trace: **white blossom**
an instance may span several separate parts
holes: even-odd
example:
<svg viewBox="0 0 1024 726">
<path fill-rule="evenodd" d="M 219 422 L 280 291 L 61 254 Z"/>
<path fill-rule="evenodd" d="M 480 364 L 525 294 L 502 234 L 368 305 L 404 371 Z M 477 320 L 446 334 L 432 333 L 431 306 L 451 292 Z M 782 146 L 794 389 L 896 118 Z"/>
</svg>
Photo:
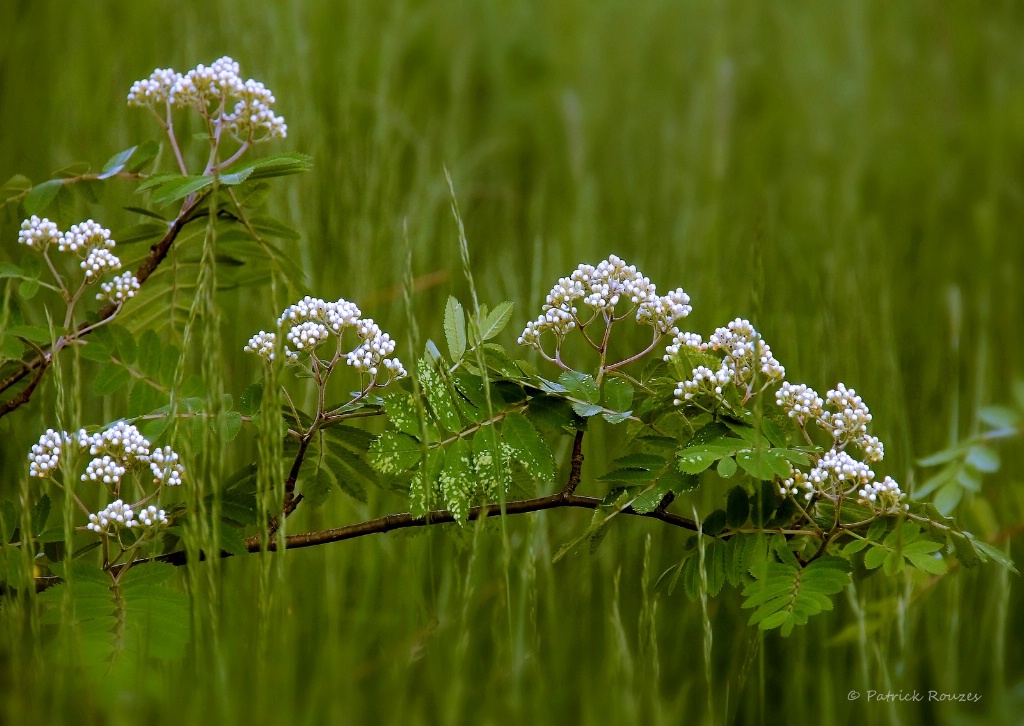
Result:
<svg viewBox="0 0 1024 726">
<path fill-rule="evenodd" d="M 347 364 L 360 371 L 376 377 L 381 362 L 395 350 L 395 343 L 387 333 L 382 332 L 372 319 L 364 319 L 356 326 L 356 330 L 362 342 L 357 348 L 347 354 Z M 395 361 L 390 365 L 394 366 Z"/>
<path fill-rule="evenodd" d="M 238 98 L 245 90 L 245 85 L 239 76 L 240 65 L 229 57 L 224 56 L 209 66 L 201 64 L 176 80 L 170 91 L 170 99 L 173 104 L 180 107 L 191 106 L 202 112 L 206 112 L 211 104 L 220 105 L 233 97 Z"/>
<path fill-rule="evenodd" d="M 165 69 L 158 68 L 154 70 L 148 79 L 143 79 L 133 83 L 128 94 L 127 100 L 129 106 L 154 106 L 165 103 L 169 98 L 173 88 L 181 81 L 182 75 L 169 68 Z"/>
<path fill-rule="evenodd" d="M 81 477 L 81 481 L 94 481 L 109 485 L 119 483 L 127 470 L 123 463 L 118 459 L 109 455 L 95 458 L 87 465 L 85 473 Z"/>
<path fill-rule="evenodd" d="M 276 342 L 276 334 L 272 332 L 268 332 L 261 330 L 250 338 L 243 351 L 255 353 L 269 361 L 274 360 L 274 349 Z"/>
<path fill-rule="evenodd" d="M 123 421 L 119 421 L 105 431 L 89 436 L 83 436 L 84 432 L 79 432 L 79 441 L 83 448 L 88 445 L 90 455 L 95 456 L 110 454 L 129 466 L 136 461 L 147 462 L 150 454 L 150 443 L 138 430 L 135 426 Z"/>
<path fill-rule="evenodd" d="M 179 462 L 179 455 L 168 446 L 154 450 L 149 458 L 150 466 L 153 476 L 153 483 L 158 485 L 177 486 L 181 485 L 184 468 Z"/>
<path fill-rule="evenodd" d="M 682 349 L 687 348 L 700 352 L 707 350 L 707 345 L 702 341 L 702 337 L 698 334 L 689 332 L 681 332 L 677 331 L 673 338 L 672 343 L 666 347 L 666 352 L 663 358 L 668 361 L 678 354 Z"/>
<path fill-rule="evenodd" d="M 151 505 L 140 510 L 137 516 L 137 521 L 143 526 L 152 528 L 167 523 L 167 519 L 165 511 L 155 506 Z"/>
<path fill-rule="evenodd" d="M 33 215 L 22 222 L 18 236 L 18 242 L 31 248 L 43 251 L 51 244 L 60 243 L 62 239 L 62 234 L 55 223 L 46 218 L 40 219 L 37 215 Z"/>
<path fill-rule="evenodd" d="M 298 351 L 311 351 L 329 337 L 330 332 L 326 326 L 322 324 L 310 321 L 306 321 L 292 327 L 287 334 L 287 339 Z"/>
<path fill-rule="evenodd" d="M 88 529 L 100 534 L 108 534 L 119 529 L 129 529 L 139 525 L 134 517 L 134 513 L 130 505 L 125 503 L 120 498 L 109 504 L 104 509 L 97 513 L 89 515 Z"/>
<path fill-rule="evenodd" d="M 140 289 L 140 283 L 133 273 L 129 271 L 119 276 L 115 276 L 111 281 L 100 285 L 102 292 L 96 295 L 98 300 L 108 300 L 112 302 L 119 303 L 123 302 L 135 296 L 136 292 Z"/>
<path fill-rule="evenodd" d="M 107 272 L 119 270 L 121 267 L 120 259 L 106 248 L 94 248 L 88 252 L 87 257 L 80 263 L 80 267 L 85 271 L 86 280 L 90 282 L 99 276 Z"/>
<path fill-rule="evenodd" d="M 844 383 L 838 383 L 836 388 L 827 392 L 826 397 L 827 404 L 833 409 L 832 413 L 825 412 L 819 420 L 820 425 L 831 432 L 836 444 L 841 448 L 851 443 L 864 447 L 875 444 L 879 440 L 868 437 L 867 430 L 872 418 L 869 409 L 854 389 L 846 387 Z"/>
<path fill-rule="evenodd" d="M 785 375 L 785 369 L 774 357 L 769 346 L 748 320 L 737 318 L 724 327 L 718 328 L 708 341 L 707 349 L 725 352 L 724 364 L 736 385 L 746 387 L 753 379 L 756 370 L 769 379 L 782 379 Z"/>
<path fill-rule="evenodd" d="M 811 388 L 803 384 L 792 384 L 784 381 L 775 395 L 777 404 L 786 412 L 789 417 L 797 420 L 802 425 L 806 420 L 819 418 L 823 413 L 823 399 Z"/>
<path fill-rule="evenodd" d="M 723 388 L 730 380 L 729 372 L 723 367 L 716 371 L 704 366 L 699 366 L 693 369 L 691 376 L 687 381 L 679 382 L 674 392 L 674 405 L 680 405 L 700 394 L 707 394 L 714 398 L 722 394 Z"/>
<path fill-rule="evenodd" d="M 902 502 L 907 496 L 890 476 L 886 476 L 882 482 L 878 483 L 867 482 L 858 492 L 860 501 L 881 511 L 888 511 L 901 509 L 905 510 L 909 509 L 909 505 Z"/>
<path fill-rule="evenodd" d="M 68 251 L 75 252 L 83 251 L 88 252 L 95 249 L 113 249 L 117 244 L 111 237 L 111 232 L 92 219 L 72 225 L 58 242 L 58 250 L 62 252 Z"/>
<path fill-rule="evenodd" d="M 67 435 L 52 429 L 48 429 L 41 436 L 38 442 L 32 446 L 28 458 L 30 464 L 29 473 L 30 477 L 47 478 L 59 466 L 61 454 L 64 446 L 68 441 Z"/>
</svg>

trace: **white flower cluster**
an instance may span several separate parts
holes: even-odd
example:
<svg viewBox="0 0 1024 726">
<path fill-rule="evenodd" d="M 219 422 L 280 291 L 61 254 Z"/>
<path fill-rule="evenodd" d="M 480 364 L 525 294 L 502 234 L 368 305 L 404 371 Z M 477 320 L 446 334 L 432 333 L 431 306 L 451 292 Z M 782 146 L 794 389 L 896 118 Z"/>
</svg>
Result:
<svg viewBox="0 0 1024 726">
<path fill-rule="evenodd" d="M 909 505 L 903 502 L 907 495 L 891 477 L 887 476 L 881 483 L 868 483 L 858 492 L 861 502 L 878 508 L 884 511 L 888 510 L 909 509 Z"/>
<path fill-rule="evenodd" d="M 358 347 L 346 355 L 347 364 L 359 371 L 375 377 L 378 373 L 378 368 L 382 365 L 388 372 L 390 378 L 401 378 L 406 376 L 406 371 L 399 360 L 388 358 L 393 352 L 395 348 L 395 343 L 388 333 L 383 332 L 371 319 L 360 320 L 356 327 L 356 331 L 362 342 Z"/>
<path fill-rule="evenodd" d="M 676 322 L 691 313 L 690 298 L 681 288 L 662 296 L 657 294 L 655 285 L 632 265 L 628 265 L 615 254 L 595 266 L 581 263 L 570 276 L 561 278 L 548 295 L 542 308 L 542 314 L 534 321 L 529 322 L 518 340 L 520 344 L 541 349 L 541 333 L 551 332 L 559 341 L 580 324 L 576 302 L 581 302 L 592 309 L 593 313 L 605 315 L 610 321 L 623 319 L 636 309 L 635 319 L 638 324 L 652 326 L 658 336 L 678 332 L 675 327 Z M 629 309 L 616 317 L 615 308 L 620 302 L 628 303 Z"/>
<path fill-rule="evenodd" d="M 115 276 L 110 282 L 100 284 L 102 292 L 95 297 L 99 300 L 107 300 L 117 303 L 121 303 L 135 296 L 135 295 L 140 288 L 140 284 L 135 276 L 130 272 L 126 272 L 119 276 Z"/>
<path fill-rule="evenodd" d="M 151 528 L 167 523 L 165 511 L 151 505 L 140 510 L 137 519 L 135 513 L 129 504 L 117 499 L 98 513 L 89 515 L 88 529 L 99 534 L 109 534 L 119 529 L 129 529 L 141 526 Z"/>
<path fill-rule="evenodd" d="M 784 381 L 775 395 L 777 405 L 785 411 L 790 418 L 794 418 L 802 425 L 807 419 L 819 419 L 824 415 L 823 408 L 824 401 L 814 390 L 803 384 L 795 385 Z"/>
<path fill-rule="evenodd" d="M 678 383 L 674 393 L 674 399 L 677 406 L 684 401 L 688 401 L 701 394 L 706 394 L 712 397 L 716 397 L 722 394 L 724 386 L 731 380 L 728 371 L 723 367 L 716 371 L 704 366 L 699 366 L 693 370 L 689 379 Z"/>
<path fill-rule="evenodd" d="M 225 128 L 240 140 L 256 142 L 287 137 L 287 126 L 283 117 L 273 114 L 272 107 L 277 99 L 261 82 L 252 79 L 242 82 L 239 64 L 226 55 L 209 66 L 201 64 L 183 75 L 171 69 L 156 69 L 149 78 L 137 81 L 132 86 L 128 95 L 128 106 L 154 107 L 166 104 L 179 108 L 190 107 L 206 115 L 212 110 L 220 117 L 214 119 L 215 123 L 223 123 Z M 225 112 L 231 101 L 235 102 L 231 113 Z"/>
<path fill-rule="evenodd" d="M 407 376 L 403 364 L 396 358 L 388 358 L 395 351 L 395 341 L 371 319 L 361 317 L 361 312 L 357 305 L 344 299 L 331 302 L 307 296 L 282 312 L 277 322 L 288 344 L 283 351 L 289 362 L 298 364 L 300 352 L 315 355 L 315 350 L 326 342 L 333 333 L 337 338 L 336 349 L 340 355 L 342 334 L 351 327 L 361 342 L 355 349 L 345 354 L 347 364 L 360 371 L 376 378 L 382 368 L 388 372 L 389 381 Z M 271 362 L 274 358 L 274 349 L 278 333 L 261 331 L 250 338 L 243 351 L 255 353 Z"/>
<path fill-rule="evenodd" d="M 66 434 L 48 429 L 32 447 L 28 456 L 30 464 L 29 476 L 39 478 L 47 478 L 58 466 L 63 447 L 70 442 Z"/>
<path fill-rule="evenodd" d="M 40 219 L 37 215 L 33 215 L 22 222 L 18 236 L 18 242 L 34 249 L 45 250 L 50 244 L 61 243 L 63 236 L 55 223 L 45 218 Z"/>
<path fill-rule="evenodd" d="M 73 435 L 48 429 L 32 447 L 28 456 L 30 463 L 30 477 L 46 478 L 58 467 L 61 455 L 66 446 L 76 444 L 79 449 L 93 457 L 81 478 L 82 481 L 93 481 L 114 486 L 118 485 L 127 472 L 149 466 L 153 474 L 153 484 L 180 485 L 184 469 L 178 462 L 178 455 L 169 447 L 159 448 L 151 452 L 151 444 L 133 425 L 120 421 L 106 430 L 90 435 L 83 429 Z"/>
<path fill-rule="evenodd" d="M 274 361 L 274 349 L 276 342 L 276 334 L 272 332 L 268 332 L 261 330 L 250 338 L 248 342 L 243 349 L 244 352 L 253 352 L 269 361 Z"/>
<path fill-rule="evenodd" d="M 154 479 L 153 483 L 158 485 L 181 486 L 184 468 L 178 461 L 180 456 L 168 446 L 153 450 L 149 458 L 150 466 Z"/>
<path fill-rule="evenodd" d="M 112 239 L 110 230 L 91 219 L 72 225 L 68 231 L 62 233 L 54 222 L 34 215 L 22 222 L 18 238 L 20 243 L 44 253 L 51 244 L 56 244 L 58 251 L 74 254 L 81 258 L 80 267 L 84 270 L 86 283 L 94 282 L 103 274 L 121 269 L 121 261 L 111 250 L 116 247 L 116 242 Z M 139 281 L 131 272 L 127 272 L 100 286 L 102 291 L 96 298 L 121 303 L 134 296 L 140 286 Z"/>
<path fill-rule="evenodd" d="M 773 356 L 770 347 L 747 319 L 737 318 L 726 326 L 718 328 L 705 344 L 697 334 L 676 332 L 672 342 L 666 349 L 665 360 L 670 360 L 686 347 L 698 352 L 715 351 L 725 353 L 718 371 L 712 371 L 704 364 L 693 369 L 690 378 L 677 386 L 674 399 L 677 406 L 689 400 L 699 393 L 706 393 L 715 398 L 722 394 L 723 386 L 730 382 L 741 388 L 749 388 L 757 371 L 770 381 L 783 379 L 786 370 Z"/>
<path fill-rule="evenodd" d="M 828 405 L 836 410 L 830 415 L 822 418 L 821 423 L 823 427 L 830 431 L 837 445 L 844 446 L 851 443 L 864 446 L 877 443 L 877 439 L 867 436 L 868 425 L 872 419 L 869 409 L 854 389 L 848 389 L 843 383 L 839 383 L 836 388 L 827 392 L 826 397 Z"/>
</svg>

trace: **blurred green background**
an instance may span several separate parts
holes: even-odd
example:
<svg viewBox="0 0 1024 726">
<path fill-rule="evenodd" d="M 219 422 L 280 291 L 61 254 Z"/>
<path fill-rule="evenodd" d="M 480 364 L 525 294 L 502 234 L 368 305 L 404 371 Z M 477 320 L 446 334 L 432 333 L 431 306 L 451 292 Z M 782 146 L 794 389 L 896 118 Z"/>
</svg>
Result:
<svg viewBox="0 0 1024 726">
<path fill-rule="evenodd" d="M 909 488 L 923 476 L 915 460 L 975 431 L 977 407 L 1011 400 L 1010 381 L 1024 373 L 1021 231 L 1024 227 L 1024 7 L 1018 3 L 489 1 L 375 2 L 344 1 L 206 2 L 3 0 L 0 4 L 0 178 L 22 172 L 37 182 L 76 160 L 99 166 L 114 152 L 158 134 L 149 116 L 123 101 L 131 82 L 167 65 L 182 71 L 228 53 L 275 92 L 290 138 L 275 147 L 312 154 L 313 173 L 276 182 L 270 207 L 304 234 L 289 252 L 308 273 L 308 292 L 328 299 L 346 296 L 404 342 L 402 224 L 407 222 L 415 272 L 429 281 L 414 299 L 421 336 L 439 339 L 445 297 L 466 294 L 443 168 L 450 169 L 466 224 L 476 284 L 484 302 L 517 301 L 509 345 L 558 277 L 614 252 L 637 265 L 663 289 L 681 286 L 694 298 L 688 328 L 706 334 L 738 315 L 754 320 L 790 374 L 822 391 L 843 379 L 871 404 L 889 472 Z M 130 679 L 50 661 L 31 673 L 0 643 L 0 721 L 102 723 L 758 723 L 1016 723 L 1024 711 L 1021 580 L 991 567 L 953 574 L 927 587 L 872 577 L 835 610 L 785 639 L 748 629 L 734 590 L 709 603 L 709 619 L 681 594 L 645 596 L 644 545 L 649 535 L 653 577 L 676 560 L 682 536 L 644 521 L 618 523 L 599 553 L 550 564 L 552 552 L 585 525 L 587 514 L 557 511 L 509 520 L 511 556 L 506 562 L 497 530 L 378 536 L 289 554 L 279 561 L 271 651 L 257 651 L 257 557 L 223 563 L 216 636 L 184 664 L 139 665 Z M 957 513 L 977 535 L 1005 544 L 1024 524 L 1020 443 L 1002 447 L 1003 467 Z M 240 348 L 287 303 L 255 289 L 223 293 L 223 366 L 227 390 L 237 396 L 258 374 Z M 0 421 L 0 495 L 15 497 L 25 472 L 24 451 L 53 420 L 53 381 L 31 405 Z M 400 497 L 379 491 L 364 506 L 337 495 L 323 511 L 300 516 L 290 531 L 346 523 L 406 507 Z M 849 690 L 980 692 L 975 705 L 848 702 Z M 116 191 L 87 214 L 115 228 L 135 220 Z M 99 402 L 83 394 L 83 424 L 116 419 L 120 401 Z M 253 455 L 248 434 L 223 456 L 229 470 Z M 17 259 L 16 225 L 3 225 L 0 259 Z M 613 440 L 594 439 L 586 452 L 595 473 Z M 712 637 L 710 664 L 701 654 Z"/>
</svg>

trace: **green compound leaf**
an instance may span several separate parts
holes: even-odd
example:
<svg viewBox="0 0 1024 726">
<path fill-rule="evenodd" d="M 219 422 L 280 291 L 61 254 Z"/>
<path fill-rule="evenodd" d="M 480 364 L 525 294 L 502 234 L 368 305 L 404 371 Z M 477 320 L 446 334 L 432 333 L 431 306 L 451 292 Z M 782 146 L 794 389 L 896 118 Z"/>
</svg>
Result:
<svg viewBox="0 0 1024 726">
<path fill-rule="evenodd" d="M 450 296 L 447 301 L 444 314 L 443 325 L 449 351 L 452 361 L 459 362 L 465 353 L 467 344 L 466 325 L 465 313 L 463 307 L 455 297 Z"/>
<path fill-rule="evenodd" d="M 479 329 L 482 341 L 490 340 L 497 336 L 506 326 L 511 318 L 513 307 L 513 302 L 506 301 L 499 304 L 491 311 L 485 314 L 479 322 Z"/>
<path fill-rule="evenodd" d="M 469 444 L 465 439 L 460 438 L 449 448 L 445 455 L 445 463 L 438 480 L 442 498 L 447 509 L 451 511 L 457 522 L 461 525 L 465 523 L 469 508 L 469 500 L 476 486 L 474 478 L 475 473 L 472 456 Z"/>
<path fill-rule="evenodd" d="M 402 391 L 388 394 L 383 397 L 384 410 L 390 423 L 399 430 L 418 439 L 422 434 L 419 418 L 419 413 L 415 405 L 414 399 L 411 393 Z"/>
<path fill-rule="evenodd" d="M 809 617 L 831 609 L 833 604 L 830 596 L 841 592 L 845 586 L 851 582 L 850 565 L 846 560 L 838 557 L 823 557 L 802 568 L 777 562 L 769 562 L 758 572 L 757 579 L 744 587 L 743 594 L 745 598 L 742 608 L 755 608 L 747 624 L 758 625 L 763 631 L 781 627 L 782 636 L 788 636 L 796 625 L 806 623 Z"/>
<path fill-rule="evenodd" d="M 422 389 L 426 397 L 431 411 L 441 425 L 450 432 L 457 432 L 461 430 L 462 424 L 450 391 L 436 367 L 426 359 L 421 358 L 417 367 L 417 371 Z"/>
<path fill-rule="evenodd" d="M 376 473 L 366 460 L 359 456 L 354 452 L 345 448 L 337 448 L 326 454 L 327 466 L 338 487 L 349 496 L 362 503 L 367 503 L 366 487 L 371 486 L 379 486 L 379 481 Z"/>
<path fill-rule="evenodd" d="M 529 474 L 534 478 L 546 483 L 554 479 L 554 464 L 550 450 L 536 430 L 524 416 L 517 412 L 512 412 L 505 417 L 502 426 L 502 433 L 505 443 L 511 448 L 513 457 L 521 463 Z"/>
<path fill-rule="evenodd" d="M 417 440 L 406 434 L 395 431 L 386 431 L 374 441 L 369 450 L 371 463 L 376 470 L 387 475 L 396 475 L 411 468 L 421 461 L 421 445 Z"/>
<path fill-rule="evenodd" d="M 500 439 L 494 426 L 486 426 L 477 431 L 472 438 L 473 460 L 477 484 L 477 488 L 483 492 L 485 496 L 492 500 L 497 499 L 501 491 L 507 492 L 511 483 L 511 469 L 503 454 Z"/>
</svg>

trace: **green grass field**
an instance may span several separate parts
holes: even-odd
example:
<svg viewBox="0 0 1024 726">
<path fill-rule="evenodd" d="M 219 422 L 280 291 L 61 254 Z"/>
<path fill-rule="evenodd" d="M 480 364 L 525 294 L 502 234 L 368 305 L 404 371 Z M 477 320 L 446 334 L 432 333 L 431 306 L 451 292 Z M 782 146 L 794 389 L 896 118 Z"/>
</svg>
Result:
<svg viewBox="0 0 1024 726">
<path fill-rule="evenodd" d="M 147 114 L 124 105 L 130 83 L 159 67 L 186 69 L 228 53 L 273 90 L 290 134 L 274 148 L 313 156 L 313 172 L 274 182 L 270 208 L 304 235 L 287 250 L 308 276 L 303 294 L 355 300 L 405 346 L 403 223 L 420 287 L 413 301 L 420 337 L 441 340 L 445 298 L 467 295 L 444 169 L 450 170 L 466 226 L 476 287 L 484 303 L 518 302 L 502 341 L 509 346 L 557 278 L 615 252 L 641 268 L 662 288 L 683 287 L 694 299 L 687 328 L 706 334 L 739 315 L 753 320 L 792 375 L 823 391 L 843 379 L 870 403 L 891 473 L 909 489 L 929 475 L 915 461 L 977 431 L 979 406 L 1012 402 L 1011 383 L 1024 374 L 1024 53 L 1024 8 L 1017 3 L 739 2 L 348 2 L 281 0 L 269 3 L 6 0 L 0 4 L 0 178 L 22 173 L 38 182 L 77 160 L 100 166 L 112 153 L 157 134 Z M 599 551 L 551 563 L 554 552 L 588 523 L 587 514 L 564 510 L 509 518 L 507 558 L 499 525 L 386 534 L 275 556 L 267 569 L 256 555 L 186 568 L 198 625 L 185 660 L 108 670 L 53 654 L 14 613 L 0 614 L 0 723 L 593 724 L 763 723 L 1010 724 L 1024 719 L 1022 581 L 995 566 L 955 571 L 931 584 L 873 576 L 787 639 L 749 627 L 735 591 L 709 601 L 707 616 L 681 593 L 653 595 L 650 582 L 678 558 L 682 534 L 649 521 L 618 522 Z M 242 347 L 252 333 L 271 324 L 292 295 L 264 287 L 219 292 L 220 329 L 202 321 L 225 390 L 237 397 L 259 374 Z M 17 501 L 27 477 L 25 453 L 69 396 L 77 398 L 83 425 L 115 420 L 123 400 L 59 390 L 51 378 L 29 405 L 0 420 L 0 496 Z M 1018 439 L 1001 447 L 1002 467 L 960 504 L 956 515 L 973 533 L 1023 555 L 1024 461 Z M 365 505 L 336 493 L 325 508 L 289 520 L 289 532 L 334 526 L 408 508 L 402 496 L 375 490 Z M 867 691 L 981 693 L 976 704 L 867 702 Z M 247 429 L 234 443 L 207 456 L 206 473 L 230 472 L 255 457 L 255 436 Z M 113 185 L 101 204 L 81 211 L 115 229 L 137 220 L 121 207 L 139 202 Z M 17 259 L 17 222 L 0 224 L 0 261 Z M 599 468 L 616 442 L 612 436 L 588 441 L 587 464 Z"/>
</svg>

